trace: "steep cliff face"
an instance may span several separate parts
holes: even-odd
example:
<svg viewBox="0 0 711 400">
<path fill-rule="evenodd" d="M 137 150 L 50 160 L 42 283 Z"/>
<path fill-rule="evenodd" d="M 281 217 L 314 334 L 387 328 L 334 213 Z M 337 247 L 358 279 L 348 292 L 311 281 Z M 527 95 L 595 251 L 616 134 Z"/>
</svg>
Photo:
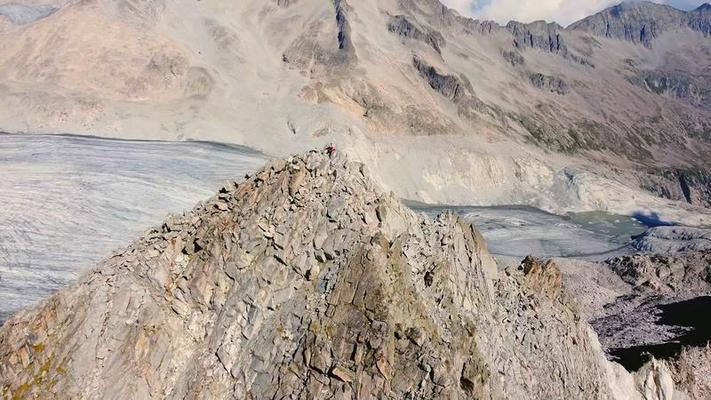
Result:
<svg viewBox="0 0 711 400">
<path fill-rule="evenodd" d="M 590 67 L 594 67 L 590 60 L 570 50 L 565 39 L 565 31 L 563 27 L 554 22 L 548 23 L 544 21 L 538 21 L 528 24 L 512 21 L 507 24 L 506 28 L 513 36 L 513 46 L 520 50 L 529 48 L 543 51 L 558 55 L 565 59 Z"/>
<path fill-rule="evenodd" d="M 704 3 L 696 9 L 691 12 L 688 17 L 688 24 L 690 28 L 702 32 L 705 36 L 711 35 L 711 4 L 708 3 Z"/>
<path fill-rule="evenodd" d="M 405 38 L 422 41 L 430 46 L 439 53 L 441 53 L 441 48 L 445 45 L 446 41 L 441 33 L 427 28 L 418 27 L 417 24 L 401 14 L 396 16 L 392 17 L 388 23 L 388 29 L 389 31 Z"/>
<path fill-rule="evenodd" d="M 500 272 L 475 228 L 446 213 L 434 220 L 423 219 L 374 188 L 362 165 L 317 151 L 271 164 L 245 181 L 230 183 L 215 196 L 184 215 L 172 217 L 66 289 L 34 309 L 21 313 L 0 328 L 0 389 L 4 397 L 81 398 L 333 398 L 567 398 L 610 399 L 628 390 L 629 398 L 641 398 L 634 385 L 620 386 L 627 378 L 605 360 L 596 341 L 563 290 L 561 274 L 555 264 L 526 259 L 520 267 Z"/>
</svg>

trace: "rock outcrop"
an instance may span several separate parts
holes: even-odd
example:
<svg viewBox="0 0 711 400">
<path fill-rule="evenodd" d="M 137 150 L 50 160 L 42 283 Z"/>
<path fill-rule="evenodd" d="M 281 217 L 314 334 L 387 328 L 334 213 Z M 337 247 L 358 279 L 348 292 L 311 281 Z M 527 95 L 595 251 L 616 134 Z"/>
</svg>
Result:
<svg viewBox="0 0 711 400">
<path fill-rule="evenodd" d="M 670 364 L 671 373 L 675 384 L 685 390 L 691 398 L 700 399 L 707 399 L 711 398 L 711 367 L 711 347 L 708 346 L 704 347 L 695 347 L 686 349 L 674 360 Z"/>
<path fill-rule="evenodd" d="M 57 11 L 57 8 L 50 5 L 32 5 L 12 3 L 8 3 L 0 5 L 0 16 L 8 19 L 12 24 L 19 25 L 23 25 L 31 23 L 47 17 Z"/>
<path fill-rule="evenodd" d="M 631 79 L 633 83 L 654 93 L 660 95 L 667 95 L 680 100 L 693 106 L 706 109 L 711 111 L 711 76 L 686 73 L 682 71 L 640 70 L 637 75 Z"/>
<path fill-rule="evenodd" d="M 652 291 L 656 294 L 673 294 L 679 296 L 684 292 L 691 292 L 693 297 L 706 292 L 711 292 L 711 251 L 697 251 L 670 255 L 646 255 L 640 254 L 609 259 L 607 263 L 611 269 L 619 275 L 623 280 L 641 291 Z"/>
<path fill-rule="evenodd" d="M 329 74 L 343 66 L 353 63 L 358 59 L 352 39 L 351 25 L 348 15 L 350 7 L 346 0 L 332 0 L 332 9 L 327 10 L 333 19 L 310 24 L 301 34 L 296 37 L 282 53 L 281 58 L 283 62 L 300 68 L 312 70 L 312 74 L 318 71 L 325 74 Z M 282 7 L 286 7 L 292 4 L 281 3 Z"/>
<path fill-rule="evenodd" d="M 533 73 L 529 75 L 529 79 L 532 85 L 537 88 L 542 90 L 547 91 L 558 94 L 563 95 L 570 93 L 570 88 L 566 82 L 562 79 L 558 77 L 546 75 L 541 73 Z"/>
<path fill-rule="evenodd" d="M 688 26 L 692 29 L 701 32 L 706 36 L 711 35 L 711 4 L 705 3 L 700 6 L 688 14 Z"/>
<path fill-rule="evenodd" d="M 444 74 L 438 71 L 434 66 L 430 65 L 425 61 L 418 57 L 413 57 L 413 65 L 422 77 L 432 89 L 439 93 L 446 98 L 455 103 L 463 101 L 473 95 L 473 89 L 471 83 L 457 76 Z"/>
<path fill-rule="evenodd" d="M 558 55 L 564 58 L 589 67 L 595 66 L 588 59 L 570 51 L 565 41 L 565 31 L 563 27 L 554 22 L 537 21 L 526 24 L 520 22 L 512 21 L 507 24 L 506 29 L 510 32 L 513 37 L 513 45 L 517 50 L 534 49 Z"/>
<path fill-rule="evenodd" d="M 502 53 L 502 57 L 510 64 L 515 67 L 520 66 L 525 64 L 525 59 L 519 52 L 515 51 L 503 51 Z"/>
<path fill-rule="evenodd" d="M 464 75 L 455 75 L 443 73 L 418 56 L 413 56 L 413 65 L 421 77 L 431 89 L 438 93 L 448 100 L 456 105 L 458 114 L 464 117 L 474 120 L 479 119 L 482 113 L 497 114 L 497 109 L 486 104 L 477 97 L 472 85 Z"/>
<path fill-rule="evenodd" d="M 276 161 L 242 182 L 230 182 L 215 196 L 181 216 L 173 216 L 116 255 L 110 257 L 76 283 L 31 310 L 20 313 L 0 328 L 0 390 L 3 397 L 20 398 L 398 398 L 489 398 L 608 399 L 620 396 L 619 387 L 593 336 L 562 289 L 561 274 L 555 264 L 528 259 L 519 267 L 500 272 L 476 229 L 449 213 L 428 221 L 377 190 L 361 164 L 347 162 L 343 157 L 315 151 L 286 160 Z M 628 388 L 631 398 L 641 398 L 635 388 Z"/>
<path fill-rule="evenodd" d="M 355 56 L 355 52 L 351 36 L 351 26 L 347 16 L 349 7 L 346 0 L 333 0 L 336 16 L 336 20 L 338 31 L 337 40 L 338 38 L 338 47 L 343 53 L 348 60 Z"/>
<path fill-rule="evenodd" d="M 512 21 L 506 26 L 514 38 L 513 44 L 517 49 L 533 48 L 540 49 L 548 52 L 565 54 L 569 51 L 560 33 L 563 29 L 558 23 L 547 23 L 543 20 L 528 24 L 524 24 L 519 22 Z"/>
<path fill-rule="evenodd" d="M 694 205 L 705 207 L 711 207 L 711 173 L 704 169 L 694 168 L 696 169 L 656 169 L 652 170 L 642 178 L 641 187 L 656 194 L 661 197 L 682 201 Z"/>
<path fill-rule="evenodd" d="M 441 53 L 441 48 L 447 43 L 441 33 L 425 27 L 421 27 L 416 23 L 405 16 L 402 15 L 392 16 L 388 24 L 388 30 L 393 33 L 403 37 L 423 42 L 434 49 L 437 53 Z"/>
</svg>

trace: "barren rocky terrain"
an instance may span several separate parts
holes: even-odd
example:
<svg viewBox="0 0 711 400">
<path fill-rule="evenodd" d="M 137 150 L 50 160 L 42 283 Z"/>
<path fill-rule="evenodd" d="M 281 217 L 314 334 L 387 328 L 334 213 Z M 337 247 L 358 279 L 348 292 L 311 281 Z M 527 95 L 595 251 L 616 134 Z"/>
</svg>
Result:
<svg viewBox="0 0 711 400">
<path fill-rule="evenodd" d="M 242 181 L 230 182 L 213 197 L 181 215 L 171 216 L 119 253 L 107 259 L 69 287 L 30 310 L 20 313 L 0 328 L 0 386 L 3 396 L 57 398 L 148 398 L 152 397 L 271 398 L 589 398 L 670 399 L 685 395 L 694 382 L 676 386 L 669 365 L 655 362 L 635 376 L 606 359 L 594 334 L 563 287 L 563 277 L 556 263 L 527 258 L 516 268 L 499 269 L 477 229 L 449 212 L 432 219 L 421 217 L 378 190 L 363 164 L 347 162 L 343 156 L 314 151 L 273 163 Z"/>
<path fill-rule="evenodd" d="M 711 4 L 686 11 L 646 1 L 624 2 L 564 27 L 549 21 L 497 23 L 466 18 L 435 0 L 276 0 L 228 2 L 223 0 L 22 0 L 0 4 L 0 133 L 0 162 L 0 398 L 226 398 L 559 399 L 702 400 L 711 397 L 711 326 L 705 317 L 711 305 L 711 25 Z"/>
<path fill-rule="evenodd" d="M 241 147 L 192 142 L 146 142 L 71 136 L 21 135 L 0 135 L 0 182 L 4 190 L 0 194 L 0 323 L 22 308 L 32 305 L 70 283 L 109 253 L 121 247 L 172 212 L 180 212 L 214 192 L 222 182 L 255 170 L 268 160 L 267 156 Z M 631 217 L 603 213 L 555 215 L 530 207 L 464 207 L 438 206 L 408 202 L 408 206 L 431 217 L 448 210 L 454 211 L 467 221 L 476 225 L 486 240 L 492 254 L 518 261 L 528 255 L 599 260 L 641 249 L 663 251 L 670 245 L 690 246 L 673 235 L 659 245 L 661 237 L 653 232 L 632 242 L 631 237 L 645 232 L 645 226 Z"/>
<path fill-rule="evenodd" d="M 85 134 L 138 139 L 203 139 L 247 145 L 278 157 L 335 141 L 340 149 L 372 167 L 375 179 L 404 198 L 432 203 L 467 205 L 524 204 L 559 213 L 569 211 L 608 211 L 619 214 L 656 213 L 668 220 L 690 224 L 709 224 L 709 213 L 700 209 L 709 202 L 708 156 L 710 126 L 708 100 L 711 57 L 708 5 L 686 12 L 648 2 L 635 2 L 610 9 L 567 27 L 545 22 L 497 24 L 465 18 L 434 0 L 323 0 L 226 2 L 215 0 L 197 2 L 150 0 L 50 0 L 4 4 L 0 8 L 0 129 L 12 132 Z"/>
<path fill-rule="evenodd" d="M 672 398 L 673 393 L 699 392 L 694 398 L 702 399 L 708 386 L 696 370 L 706 368 L 707 355 L 685 345 L 702 346 L 710 336 L 698 322 L 680 321 L 664 327 L 655 311 L 661 307 L 673 307 L 675 303 L 693 300 L 710 293 L 709 269 L 711 266 L 706 253 L 709 243 L 706 237 L 709 231 L 700 228 L 658 227 L 636 236 L 633 241 L 631 235 L 644 230 L 639 223 L 625 222 L 622 216 L 577 214 L 565 218 L 529 208 L 436 207 L 409 203 L 423 218 L 401 205 L 395 206 L 395 199 L 387 200 L 396 210 L 386 211 L 373 205 L 357 205 L 332 197 L 341 192 L 349 196 L 378 196 L 376 187 L 369 178 L 359 178 L 360 174 L 367 174 L 366 167 L 345 163 L 341 155 L 332 160 L 324 154 L 315 152 L 305 156 L 274 163 L 257 174 L 249 174 L 247 185 L 230 182 L 215 199 L 199 203 L 192 213 L 169 217 L 162 226 L 147 230 L 146 236 L 130 248 L 116 254 L 85 275 L 85 267 L 110 246 L 116 246 L 122 239 L 143 228 L 143 224 L 158 219 L 162 212 L 181 207 L 182 201 L 210 189 L 203 189 L 222 180 L 223 174 L 240 173 L 234 170 L 251 170 L 263 162 L 264 156 L 238 148 L 196 143 L 138 143 L 139 142 L 109 141 L 93 138 L 34 136 L 29 144 L 24 136 L 4 136 L 5 169 L 19 171 L 21 164 L 33 171 L 15 175 L 17 181 L 4 186 L 14 188 L 8 203 L 16 203 L 18 198 L 33 199 L 30 188 L 41 190 L 52 205 L 48 212 L 76 203 L 64 188 L 52 167 L 72 165 L 82 170 L 72 175 L 75 182 L 85 187 L 83 191 L 84 211 L 71 211 L 72 221 L 81 216 L 84 222 L 71 229 L 64 213 L 45 213 L 41 219 L 29 212 L 30 207 L 16 208 L 10 215 L 6 228 L 14 228 L 4 237 L 4 255 L 34 255 L 26 264 L 8 260 L 3 270 L 3 294 L 10 301 L 3 311 L 12 315 L 17 307 L 26 307 L 57 289 L 61 291 L 48 300 L 42 301 L 35 311 L 20 313 L 0 328 L 0 348 L 10 352 L 5 354 L 9 364 L 0 374 L 1 381 L 5 382 L 4 394 L 24 398 L 33 395 L 66 398 L 66 393 L 75 393 L 70 396 L 126 397 L 148 397 L 155 383 L 125 385 L 111 379 L 110 367 L 94 363 L 105 359 L 104 355 L 88 356 L 71 355 L 73 347 L 68 342 L 51 342 L 66 329 L 77 329 L 75 324 L 83 324 L 89 337 L 97 335 L 98 320 L 76 317 L 90 311 L 80 311 L 72 307 L 91 307 L 93 313 L 114 302 L 114 288 L 122 288 L 123 295 L 132 297 L 141 291 L 131 284 L 91 279 L 89 277 L 113 272 L 98 272 L 107 269 L 123 268 L 124 261 L 141 268 L 138 279 L 144 274 L 160 274 L 165 279 L 164 272 L 160 272 L 168 250 L 158 243 L 171 237 L 170 243 L 179 238 L 184 247 L 177 254 L 182 261 L 168 268 L 175 268 L 194 258 L 195 264 L 208 266 L 203 272 L 212 274 L 225 268 L 232 268 L 233 262 L 239 264 L 251 258 L 252 251 L 266 251 L 265 255 L 248 263 L 254 268 L 259 268 L 259 275 L 271 286 L 272 278 L 265 274 L 275 273 L 272 269 L 292 266 L 292 262 L 316 263 L 307 270 L 304 265 L 295 272 L 310 282 L 323 268 L 334 268 L 333 263 L 351 254 L 348 236 L 340 236 L 340 216 L 349 218 L 350 223 L 368 226 L 377 222 L 378 230 L 411 232 L 402 222 L 383 222 L 381 218 L 393 212 L 408 220 L 413 218 L 426 230 L 432 220 L 436 226 L 450 220 L 467 227 L 469 223 L 481 224 L 483 236 L 475 231 L 475 241 L 481 252 L 486 281 L 493 285 L 502 311 L 488 310 L 478 318 L 492 318 L 497 312 L 516 313 L 510 323 L 519 328 L 510 332 L 510 327 L 496 334 L 503 335 L 503 340 L 524 345 L 527 350 L 518 349 L 520 361 L 528 366 L 523 369 L 506 370 L 498 373 L 521 380 L 521 376 L 529 376 L 529 357 L 537 357 L 538 349 L 546 349 L 550 368 L 573 362 L 577 367 L 595 359 L 587 368 L 594 368 L 601 375 L 584 379 L 590 386 L 574 394 L 552 388 L 547 380 L 544 386 L 525 384 L 519 388 L 502 389 L 491 382 L 478 382 L 483 387 L 460 382 L 459 389 L 446 382 L 456 382 L 457 377 L 441 377 L 424 365 L 425 376 L 417 392 L 410 392 L 416 398 L 434 398 L 444 393 L 490 393 L 495 398 L 539 397 L 549 393 L 553 398 L 588 398 L 597 392 L 603 398 Z M 313 378 L 318 382 L 300 390 L 299 385 L 279 388 L 283 393 L 305 390 L 309 393 L 343 393 L 343 395 L 367 397 L 367 389 L 399 398 L 398 392 L 386 388 L 389 383 L 375 380 L 375 387 L 352 385 L 359 370 L 357 359 L 346 362 L 347 367 L 314 365 L 315 371 L 325 371 L 325 378 Z M 556 303 L 550 303 L 548 296 L 563 300 L 576 314 L 575 321 L 591 321 L 602 341 L 602 347 L 588 326 L 575 335 L 586 334 L 576 338 L 570 351 L 592 352 L 591 355 L 574 355 L 575 361 L 564 361 L 555 355 L 559 348 L 559 338 L 568 335 L 569 326 L 553 332 L 548 329 L 527 335 L 526 330 L 540 323 L 549 328 L 552 321 L 547 313 L 556 312 Z M 180 325 L 169 325 L 160 331 L 153 331 L 144 340 L 159 340 L 164 334 L 176 340 L 174 335 L 197 334 L 214 325 L 210 316 L 207 320 L 194 320 L 197 317 L 193 294 L 187 283 L 183 283 L 181 300 L 168 308 L 182 318 L 188 318 Z M 322 213 L 309 214 L 311 219 L 326 218 L 328 227 L 308 246 L 315 246 L 313 251 L 293 249 L 285 240 L 299 233 L 294 223 L 305 226 L 308 232 L 322 225 L 309 219 L 296 218 L 305 200 L 315 195 L 323 205 L 317 207 Z M 427 254 L 441 245 L 446 254 L 451 239 L 436 239 L 438 234 L 427 231 L 413 234 L 419 250 L 403 250 L 405 258 L 422 251 Z M 87 375 L 87 368 L 96 371 L 110 368 L 92 383 L 86 382 L 85 390 L 66 382 L 65 374 L 70 364 L 79 369 L 75 373 L 83 376 Z M 432 338 L 418 328 L 399 328 L 396 323 L 393 334 L 406 342 L 420 346 Z M 211 248 L 208 243 L 225 241 L 228 250 L 232 240 L 237 240 L 238 259 L 232 261 L 217 253 L 206 253 Z M 446 280 L 449 273 L 439 269 L 445 264 L 427 261 L 434 269 L 424 268 L 424 289 L 438 278 Z M 141 312 L 143 302 L 133 313 L 138 313 L 136 323 L 150 323 L 154 327 L 158 317 L 153 306 Z M 235 392 L 212 388 L 190 389 L 202 393 L 218 390 L 213 396 L 241 398 L 250 388 L 233 388 Z M 221 224 L 213 227 L 212 218 L 241 221 L 239 227 L 231 228 L 235 239 L 227 239 L 228 228 Z M 136 359 L 120 361 L 121 368 L 133 368 L 139 364 L 156 374 L 163 364 L 140 364 Z M 660 394 L 642 395 L 646 387 L 656 380 L 670 382 Z M 640 250 L 680 252 L 678 256 L 623 256 Z M 77 290 L 94 281 L 89 295 L 93 302 L 73 300 Z M 34 312 L 42 312 L 40 328 L 29 328 L 22 321 Z M 529 258 L 521 263 L 524 254 L 537 254 L 542 256 L 567 256 L 548 263 Z M 178 161 L 185 174 L 173 174 L 171 179 L 163 179 L 158 165 L 174 172 Z M 233 272 L 225 272 L 230 281 L 241 282 L 239 292 L 246 290 L 251 278 L 238 278 Z M 24 220 L 30 223 L 45 222 L 35 230 L 21 229 L 12 221 Z M 378 294 L 369 307 L 384 306 L 380 301 L 400 301 L 400 293 L 392 293 L 392 300 L 384 300 Z M 99 233 L 106 227 L 126 226 L 119 236 Z M 18 145 L 31 150 L 34 158 L 30 169 L 23 153 L 17 151 Z M 353 219 L 360 207 L 376 207 L 371 216 L 362 213 L 363 220 Z M 518 289 L 529 300 L 543 292 L 546 294 L 534 303 L 520 303 L 522 300 L 516 297 Z M 263 334 L 279 332 L 273 325 L 262 326 L 263 322 L 253 321 Z M 116 343 L 117 346 L 130 346 L 131 337 L 116 337 L 107 343 Z M 633 376 L 624 371 L 622 367 L 605 360 L 606 355 L 636 371 Z M 645 350 L 669 362 L 645 364 L 650 359 L 644 355 Z M 122 318 L 128 311 L 106 310 L 105 317 Z M 256 190 L 257 199 L 263 198 L 257 205 L 249 205 L 249 193 Z M 274 214 L 278 207 L 269 204 L 288 204 L 285 215 Z M 143 210 L 131 218 L 120 218 L 127 209 Z M 171 348 L 156 351 L 175 356 L 184 349 Z M 299 178 L 303 161 L 308 166 L 306 170 L 312 173 L 305 178 Z M 215 312 L 213 300 L 205 300 L 205 312 Z M 50 370 L 56 361 L 56 352 L 64 353 L 56 371 Z M 496 262 L 486 249 L 485 236 L 497 256 Z M 563 381 L 583 378 L 571 370 Z M 107 190 L 118 190 L 128 195 L 123 200 Z M 596 261 L 616 253 L 624 255 L 604 262 Z M 364 186 L 353 186 L 353 172 L 358 180 L 364 179 Z M 261 237 L 273 247 L 263 247 L 254 241 Z M 438 379 L 433 387 L 425 391 L 427 379 Z M 290 291 L 278 295 L 294 300 L 295 293 Z M 237 233 L 258 230 L 254 238 Z M 233 385 L 235 374 L 219 385 Z M 416 284 L 412 290 L 420 297 L 423 289 Z M 110 331 L 117 335 L 121 325 L 113 325 Z M 287 248 L 294 259 L 279 254 Z M 403 367 L 401 357 L 391 372 Z M 279 178 L 287 167 L 290 178 Z M 200 296 L 215 296 L 214 288 Z M 243 344 L 245 349 L 254 349 L 257 344 Z M 314 294 L 306 294 L 305 301 L 312 302 Z M 336 329 L 342 320 L 328 322 Z M 372 278 L 362 277 L 352 282 L 365 282 Z M 294 186 L 300 184 L 312 189 L 301 190 Z M 173 390 L 177 388 L 170 383 L 163 390 Z M 532 310 L 534 315 L 513 310 Z M 111 176 L 110 182 L 96 177 Z M 36 279 L 37 276 L 47 276 L 48 281 Z M 247 247 L 256 245 L 255 249 L 245 253 Z M 259 215 L 260 220 L 252 220 L 251 215 Z M 308 257 L 302 261 L 298 254 L 305 254 Z M 242 367 L 247 361 L 234 361 Z M 546 346 L 546 339 L 557 338 Z M 272 365 L 272 361 L 264 360 L 263 365 Z M 108 355 L 116 351 L 107 346 Z M 466 378 L 464 382 L 474 382 L 475 378 Z M 276 305 L 267 306 L 268 314 Z M 76 247 L 78 239 L 86 242 Z M 247 340 L 257 333 L 247 333 Z M 683 339 L 681 346 L 672 343 Z M 208 218 L 205 226 L 198 222 Z M 480 379 L 491 376 L 487 371 Z M 305 329 L 294 324 L 294 330 Z M 273 185 L 286 185 L 286 190 Z M 235 212 L 243 213 L 235 217 L 230 217 Z M 515 337 L 505 339 L 514 331 Z M 60 190 L 48 190 L 52 185 Z M 151 208 L 141 204 L 151 202 Z M 554 318 L 560 324 L 560 314 Z M 587 351 L 579 346 L 591 346 Z M 391 282 L 385 287 L 394 289 Z M 327 310 L 324 318 L 331 318 Z M 221 363 L 225 356 L 217 356 Z M 601 249 L 601 252 L 583 253 Z M 485 323 L 478 319 L 477 326 Z M 195 160 L 187 156 L 194 153 Z M 308 384 L 310 377 L 301 383 Z M 335 187 L 329 181 L 335 179 Z M 288 201 L 280 198 L 288 195 Z M 337 207 L 346 207 L 346 212 Z"/>
</svg>

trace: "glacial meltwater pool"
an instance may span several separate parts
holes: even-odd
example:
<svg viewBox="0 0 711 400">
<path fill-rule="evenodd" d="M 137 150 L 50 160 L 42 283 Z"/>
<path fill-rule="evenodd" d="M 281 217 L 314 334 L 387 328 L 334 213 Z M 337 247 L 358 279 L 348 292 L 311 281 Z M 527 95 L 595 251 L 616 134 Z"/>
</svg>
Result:
<svg viewBox="0 0 711 400">
<path fill-rule="evenodd" d="M 627 251 L 628 245 L 632 236 L 638 235 L 645 231 L 646 227 L 632 217 L 615 215 L 602 212 L 570 213 L 562 216 L 549 213 L 532 207 L 516 206 L 474 207 L 432 206 L 414 202 L 408 202 L 409 206 L 415 210 L 433 216 L 448 210 L 459 214 L 476 226 L 485 238 L 490 252 L 498 256 L 523 258 L 529 254 L 544 258 L 557 257 L 571 257 L 597 260 L 608 258 Z"/>
</svg>

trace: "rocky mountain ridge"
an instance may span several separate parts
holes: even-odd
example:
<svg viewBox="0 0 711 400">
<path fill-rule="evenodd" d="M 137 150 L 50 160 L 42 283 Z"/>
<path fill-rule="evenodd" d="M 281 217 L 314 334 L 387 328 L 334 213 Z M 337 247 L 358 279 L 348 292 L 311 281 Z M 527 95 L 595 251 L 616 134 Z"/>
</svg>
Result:
<svg viewBox="0 0 711 400">
<path fill-rule="evenodd" d="M 528 398 L 671 399 L 684 393 L 674 387 L 665 364 L 655 363 L 636 378 L 605 360 L 595 337 L 563 289 L 561 272 L 555 264 L 528 258 L 519 267 L 499 271 L 476 229 L 450 214 L 426 220 L 377 190 L 364 166 L 324 152 L 312 152 L 273 163 L 242 182 L 231 182 L 215 196 L 184 215 L 172 217 L 71 285 L 33 309 L 20 313 L 0 328 L 0 388 L 4 397 L 87 398 L 211 397 L 216 398 Z"/>
</svg>

